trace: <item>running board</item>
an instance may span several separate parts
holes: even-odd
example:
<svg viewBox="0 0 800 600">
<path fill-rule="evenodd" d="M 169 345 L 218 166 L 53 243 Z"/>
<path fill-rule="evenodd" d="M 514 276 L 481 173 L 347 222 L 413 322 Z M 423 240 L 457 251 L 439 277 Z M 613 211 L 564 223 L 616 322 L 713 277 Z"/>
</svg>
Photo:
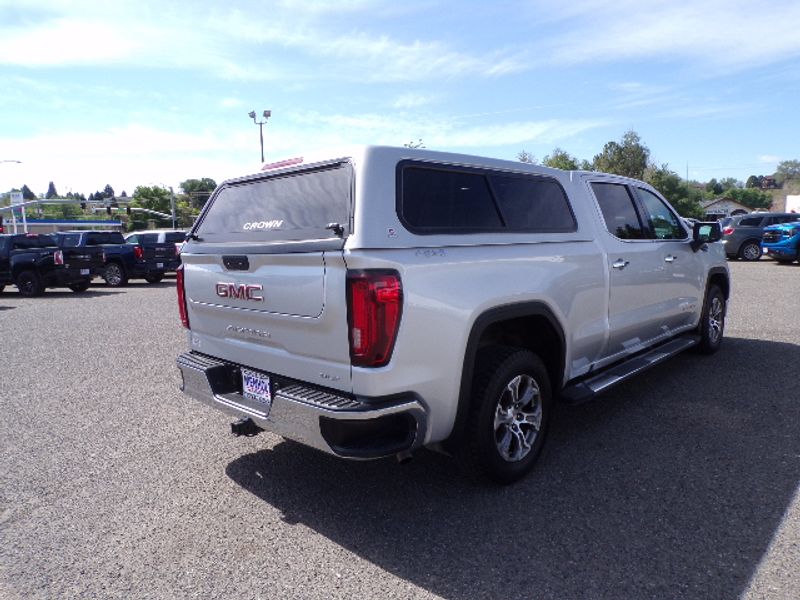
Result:
<svg viewBox="0 0 800 600">
<path fill-rule="evenodd" d="M 591 377 L 565 387 L 560 394 L 562 400 L 571 404 L 576 404 L 590 400 L 599 394 L 630 378 L 697 344 L 700 340 L 700 336 L 683 336 L 674 339 L 642 354 L 638 354 L 619 363 L 609 369 Z"/>
</svg>

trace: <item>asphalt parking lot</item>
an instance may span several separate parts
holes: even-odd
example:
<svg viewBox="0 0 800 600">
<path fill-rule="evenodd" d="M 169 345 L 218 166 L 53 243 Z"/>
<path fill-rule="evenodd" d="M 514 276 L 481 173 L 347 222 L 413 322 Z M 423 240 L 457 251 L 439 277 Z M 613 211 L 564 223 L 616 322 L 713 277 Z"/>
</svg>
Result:
<svg viewBox="0 0 800 600">
<path fill-rule="evenodd" d="M 0 461 L 0 597 L 4 599 L 75 598 L 301 598 L 590 599 L 697 598 L 800 599 L 800 266 L 780 266 L 764 259 L 756 263 L 731 263 L 734 290 L 723 348 L 711 358 L 686 353 L 616 389 L 596 402 L 557 410 L 544 454 L 531 476 L 512 487 L 495 487 L 464 479 L 449 458 L 423 451 L 407 466 L 392 460 L 363 463 L 344 462 L 269 434 L 237 439 L 228 434 L 229 417 L 182 396 L 174 357 L 187 347 L 177 315 L 173 280 L 114 289 L 95 284 L 85 296 L 50 289 L 43 298 L 23 299 L 12 286 L 0 296 Z"/>
</svg>

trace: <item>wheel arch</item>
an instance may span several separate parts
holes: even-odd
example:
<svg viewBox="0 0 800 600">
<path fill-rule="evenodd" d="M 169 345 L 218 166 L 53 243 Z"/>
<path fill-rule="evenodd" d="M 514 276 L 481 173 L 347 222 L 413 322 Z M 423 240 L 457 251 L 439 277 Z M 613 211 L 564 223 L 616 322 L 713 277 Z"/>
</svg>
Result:
<svg viewBox="0 0 800 600">
<path fill-rule="evenodd" d="M 472 385 L 478 352 L 482 347 L 498 345 L 518 347 L 532 351 L 542 360 L 550 377 L 553 394 L 556 395 L 561 386 L 565 367 L 566 353 L 566 340 L 562 326 L 555 314 L 546 303 L 537 301 L 506 305 L 490 309 L 480 315 L 474 322 L 469 335 L 465 351 L 460 386 L 457 411 L 452 431 L 448 439 L 448 444 L 457 441 L 464 431 L 470 409 Z"/>
<path fill-rule="evenodd" d="M 730 297 L 730 281 L 729 274 L 722 266 L 710 269 L 706 286 L 706 294 L 711 285 L 718 285 L 723 292 L 726 302 Z"/>
</svg>

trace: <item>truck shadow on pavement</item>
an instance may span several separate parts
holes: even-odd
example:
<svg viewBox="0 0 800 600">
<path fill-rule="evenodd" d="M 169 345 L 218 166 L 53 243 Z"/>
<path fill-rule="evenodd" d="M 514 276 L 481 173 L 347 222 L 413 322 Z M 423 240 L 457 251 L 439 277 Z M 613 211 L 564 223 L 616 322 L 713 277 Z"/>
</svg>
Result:
<svg viewBox="0 0 800 600">
<path fill-rule="evenodd" d="M 800 419 L 796 375 L 800 370 L 800 354 L 796 345 L 728 337 L 719 353 L 712 357 L 682 355 L 607 393 L 601 400 L 575 407 L 562 406 L 553 414 L 548 445 L 530 477 L 507 488 L 472 481 L 459 473 L 451 459 L 424 450 L 407 466 L 390 460 L 362 463 L 345 462 L 289 441 L 229 463 L 226 474 L 245 489 L 281 511 L 285 521 L 302 524 L 396 576 L 433 593 L 449 599 L 496 598 L 736 598 L 745 592 L 778 528 L 800 481 L 800 438 L 796 429 Z M 782 365 L 766 373 L 763 366 Z"/>
</svg>

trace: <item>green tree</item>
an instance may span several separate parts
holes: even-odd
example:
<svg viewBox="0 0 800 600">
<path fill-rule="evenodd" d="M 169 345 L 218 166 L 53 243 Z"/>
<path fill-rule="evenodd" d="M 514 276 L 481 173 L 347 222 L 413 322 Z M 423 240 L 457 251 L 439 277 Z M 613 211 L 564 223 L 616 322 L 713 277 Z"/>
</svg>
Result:
<svg viewBox="0 0 800 600">
<path fill-rule="evenodd" d="M 528 164 L 537 164 L 537 159 L 534 155 L 530 153 L 525 150 L 521 150 L 517 155 L 517 159 L 521 162 Z"/>
<path fill-rule="evenodd" d="M 642 179 L 649 160 L 650 151 L 641 141 L 639 136 L 634 130 L 629 130 L 623 136 L 619 143 L 614 141 L 606 143 L 601 153 L 594 157 L 592 165 L 594 170 L 635 178 Z"/>
<path fill-rule="evenodd" d="M 722 185 L 714 178 L 713 178 L 705 184 L 705 189 L 706 191 L 716 195 L 721 194 L 724 190 Z"/>
<path fill-rule="evenodd" d="M 111 184 L 107 184 L 104 189 L 103 192 L 103 197 L 108 198 L 113 198 L 115 194 L 113 188 L 109 185 Z"/>
<path fill-rule="evenodd" d="M 565 151 L 557 146 L 550 155 L 545 156 L 541 163 L 545 166 L 565 170 L 579 170 L 579 163 L 577 158 L 570 155 Z"/>
<path fill-rule="evenodd" d="M 723 179 L 719 182 L 722 187 L 724 193 L 726 190 L 742 188 L 742 183 L 734 177 L 728 177 Z"/>
<path fill-rule="evenodd" d="M 752 175 L 747 178 L 745 185 L 745 188 L 755 188 L 759 187 L 759 180 L 758 176 Z"/>
<path fill-rule="evenodd" d="M 726 197 L 730 198 L 752 209 L 770 209 L 772 202 L 772 196 L 759 189 L 749 188 L 747 189 L 734 189 L 730 190 L 726 193 Z"/>
<path fill-rule="evenodd" d="M 203 206 L 217 186 L 215 180 L 208 178 L 200 179 L 188 179 L 179 185 L 185 197 L 183 198 L 191 207 L 202 208 Z"/>
<path fill-rule="evenodd" d="M 781 184 L 790 179 L 795 179 L 800 178 L 800 160 L 786 160 L 779 163 L 776 170 L 775 175 L 776 180 Z"/>
<path fill-rule="evenodd" d="M 134 192 L 132 206 L 135 206 L 169 214 L 171 211 L 171 196 L 169 190 L 160 186 L 137 186 Z"/>
<path fill-rule="evenodd" d="M 649 166 L 645 172 L 644 179 L 660 192 L 683 217 L 703 218 L 704 212 L 700 204 L 702 193 L 698 190 L 688 187 L 685 181 L 681 179 L 679 175 L 669 169 L 667 164 L 663 164 L 661 167 Z"/>
<path fill-rule="evenodd" d="M 412 141 L 407 143 L 404 143 L 403 146 L 407 148 L 422 148 L 424 149 L 426 147 L 422 139 L 420 137 L 416 142 Z"/>
<path fill-rule="evenodd" d="M 46 199 L 57 198 L 58 194 L 55 187 L 53 182 L 51 180 L 49 183 L 48 190 L 45 196 Z"/>
<path fill-rule="evenodd" d="M 34 200 L 36 199 L 36 195 L 29 189 L 27 185 L 23 185 L 21 190 L 23 197 L 24 200 Z"/>
</svg>

